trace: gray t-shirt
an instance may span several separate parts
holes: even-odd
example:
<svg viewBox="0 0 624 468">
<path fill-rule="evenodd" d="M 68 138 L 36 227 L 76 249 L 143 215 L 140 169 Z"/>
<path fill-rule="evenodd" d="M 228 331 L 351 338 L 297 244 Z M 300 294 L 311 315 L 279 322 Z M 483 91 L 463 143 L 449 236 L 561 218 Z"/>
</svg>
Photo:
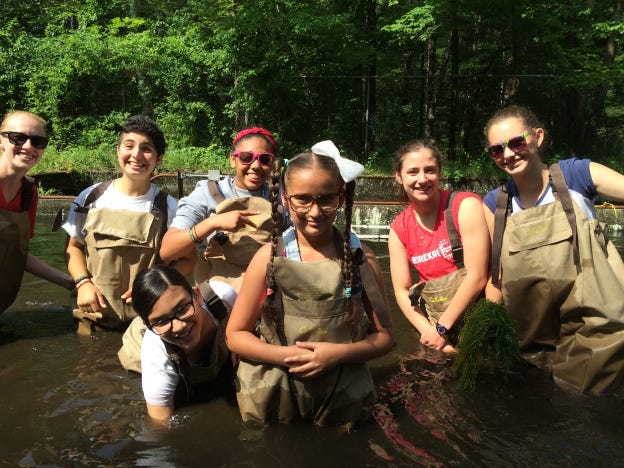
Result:
<svg viewBox="0 0 624 468">
<path fill-rule="evenodd" d="M 189 195 L 184 197 L 179 200 L 175 217 L 169 226 L 182 230 L 187 230 L 207 218 L 214 215 L 218 203 L 211 194 L 209 189 L 207 180 L 202 180 L 196 184 L 195 188 Z M 269 191 L 268 184 L 265 183 L 259 191 L 248 191 L 233 186 L 234 181 L 229 175 L 217 182 L 218 189 L 225 199 L 234 198 L 240 198 L 254 196 L 263 198 L 269 201 Z M 206 243 L 205 241 L 198 245 L 197 249 L 201 251 L 205 249 Z M 213 233 L 208 238 L 215 234 Z"/>
</svg>

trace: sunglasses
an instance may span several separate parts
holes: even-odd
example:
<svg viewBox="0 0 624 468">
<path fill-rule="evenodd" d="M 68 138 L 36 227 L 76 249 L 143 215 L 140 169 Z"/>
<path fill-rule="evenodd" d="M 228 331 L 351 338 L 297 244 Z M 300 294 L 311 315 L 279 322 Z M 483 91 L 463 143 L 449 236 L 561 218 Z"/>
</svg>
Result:
<svg viewBox="0 0 624 468">
<path fill-rule="evenodd" d="M 497 144 L 486 146 L 485 150 L 489 153 L 492 158 L 499 158 L 503 156 L 506 147 L 515 152 L 519 152 L 524 150 L 527 146 L 527 142 L 526 137 L 531 136 L 532 134 L 532 130 L 529 130 L 528 132 L 510 139 L 505 142 L 502 142 Z"/>
<path fill-rule="evenodd" d="M 251 165 L 257 159 L 261 165 L 267 166 L 272 163 L 274 158 L 274 154 L 265 152 L 259 153 L 252 151 L 232 151 L 232 155 L 238 158 L 243 165 Z"/>
<path fill-rule="evenodd" d="M 48 144 L 49 140 L 46 136 L 33 135 L 29 135 L 19 132 L 4 131 L 6 132 L 0 132 L 0 135 L 7 137 L 10 143 L 14 145 L 23 145 L 30 139 L 32 146 L 38 149 L 44 149 Z"/>
</svg>

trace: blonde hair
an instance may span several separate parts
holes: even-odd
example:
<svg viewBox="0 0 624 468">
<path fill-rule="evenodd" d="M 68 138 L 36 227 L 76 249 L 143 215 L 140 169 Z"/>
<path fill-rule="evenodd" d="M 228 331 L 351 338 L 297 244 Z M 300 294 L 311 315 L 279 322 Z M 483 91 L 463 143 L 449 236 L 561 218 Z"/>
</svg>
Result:
<svg viewBox="0 0 624 468">
<path fill-rule="evenodd" d="M 15 118 L 24 117 L 32 118 L 41 125 L 45 133 L 46 127 L 46 121 L 42 118 L 35 114 L 31 112 L 22 110 L 16 110 L 6 113 L 0 125 L 0 131 L 6 131 L 9 121 Z"/>
</svg>

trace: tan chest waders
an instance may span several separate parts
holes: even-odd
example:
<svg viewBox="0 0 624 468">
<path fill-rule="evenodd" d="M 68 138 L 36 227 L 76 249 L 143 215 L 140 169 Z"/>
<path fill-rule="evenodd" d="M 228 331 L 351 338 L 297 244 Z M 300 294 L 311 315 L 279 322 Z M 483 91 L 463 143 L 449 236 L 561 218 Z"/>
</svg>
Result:
<svg viewBox="0 0 624 468">
<path fill-rule="evenodd" d="M 31 178 L 24 178 L 22 185 L 22 200 L 20 213 L 6 210 L 0 210 L 0 266 L 3 272 L 3 278 L 0 282 L 0 314 L 12 305 L 19 292 L 21 285 L 28 255 L 28 249 L 30 234 L 29 210 L 35 188 L 34 183 Z"/>
<path fill-rule="evenodd" d="M 301 420 L 312 421 L 320 425 L 353 425 L 370 417 L 375 398 L 373 381 L 366 363 L 340 365 L 317 377 L 311 378 L 298 378 L 289 373 L 287 368 L 241 360 L 237 372 L 237 397 L 243 421 L 261 424 Z M 368 334 L 369 322 L 361 298 L 362 287 L 355 288 L 353 300 L 356 310 L 356 323 L 349 323 L 345 290 L 340 261 L 331 259 L 314 262 L 301 262 L 284 257 L 276 257 L 274 261 L 275 280 L 279 287 L 275 295 L 277 317 L 284 317 L 275 323 L 263 317 L 257 331 L 261 339 L 275 345 L 294 345 L 296 341 L 313 341 L 340 343 L 351 343 L 361 340 Z"/>
<path fill-rule="evenodd" d="M 232 211 L 242 210 L 259 211 L 259 214 L 249 217 L 255 226 L 246 226 L 236 232 L 220 232 L 210 238 L 203 254 L 199 259 L 195 271 L 195 278 L 198 283 L 211 279 L 225 282 L 231 285 L 235 290 L 239 292 L 244 273 L 253 256 L 260 247 L 269 241 L 273 227 L 271 203 L 260 197 L 224 198 L 218 190 L 215 182 L 209 182 L 209 189 L 214 199 L 219 201 L 215 213 L 220 214 Z M 281 229 L 281 213 L 278 227 Z"/>
<path fill-rule="evenodd" d="M 589 219 L 579 206 L 572 201 L 559 166 L 555 164 L 550 169 L 557 202 L 529 208 L 508 217 L 510 197 L 504 188 L 500 189 L 495 220 L 493 255 L 493 272 L 498 272 L 499 258 L 502 275 L 502 290 L 507 312 L 515 323 L 523 357 L 535 365 L 551 370 L 558 385 L 576 392 L 599 393 L 614 389 L 621 383 L 624 371 L 624 263 L 612 243 L 606 238 L 601 223 Z M 495 283 L 501 279 L 496 275 L 492 276 Z"/>
<path fill-rule="evenodd" d="M 131 304 L 127 304 L 120 298 L 131 286 L 137 273 L 156 264 L 159 259 L 158 254 L 161 240 L 167 225 L 167 215 L 166 194 L 158 191 L 152 212 L 148 213 L 108 208 L 94 208 L 88 209 L 84 227 L 87 233 L 85 237 L 85 252 L 88 270 L 92 277 L 93 282 L 105 297 L 108 307 L 101 311 L 101 317 L 91 314 L 82 312 L 78 309 L 74 310 L 74 316 L 78 323 L 78 333 L 83 334 L 91 334 L 100 328 L 106 330 L 124 330 L 136 315 Z M 94 201 L 87 198 L 85 206 Z M 99 191 L 103 192 L 108 185 L 108 184 Z"/>
</svg>

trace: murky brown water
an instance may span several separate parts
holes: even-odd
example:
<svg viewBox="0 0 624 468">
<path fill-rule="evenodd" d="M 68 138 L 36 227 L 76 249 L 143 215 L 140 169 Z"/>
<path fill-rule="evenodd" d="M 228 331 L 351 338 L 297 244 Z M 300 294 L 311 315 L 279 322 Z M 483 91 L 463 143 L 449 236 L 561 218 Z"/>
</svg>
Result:
<svg viewBox="0 0 624 468">
<path fill-rule="evenodd" d="M 413 327 L 394 309 L 397 348 L 391 354 L 371 364 L 379 395 L 376 421 L 349 434 L 333 428 L 320 429 L 306 425 L 279 425 L 260 431 L 243 428 L 233 400 L 225 398 L 185 408 L 178 412 L 171 430 L 153 430 L 146 426 L 139 375 L 124 372 L 116 358 L 121 336 L 113 333 L 96 340 L 79 338 L 72 333 L 68 294 L 64 290 L 27 275 L 18 302 L 0 317 L 0 465 L 13 466 L 287 466 L 545 466 L 624 466 L 624 404 L 615 397 L 596 398 L 573 396 L 559 390 L 549 378 L 536 369 L 520 367 L 509 375 L 483 375 L 474 393 L 459 392 L 448 373 L 445 359 L 429 351 L 421 353 Z M 38 238 L 32 249 L 50 262 L 62 267 L 63 234 L 47 232 L 52 218 L 40 219 Z M 386 244 L 373 244 L 389 281 Z"/>
</svg>

